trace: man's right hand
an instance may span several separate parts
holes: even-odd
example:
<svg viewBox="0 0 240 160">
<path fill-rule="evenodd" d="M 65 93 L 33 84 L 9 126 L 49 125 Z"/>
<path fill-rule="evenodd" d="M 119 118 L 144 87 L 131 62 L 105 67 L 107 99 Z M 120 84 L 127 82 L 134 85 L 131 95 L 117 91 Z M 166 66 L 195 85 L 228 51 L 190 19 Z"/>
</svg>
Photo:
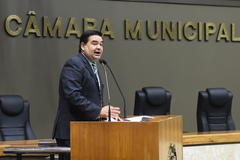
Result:
<svg viewBox="0 0 240 160">
<path fill-rule="evenodd" d="M 122 121 L 120 117 L 119 116 L 120 112 L 120 108 L 118 107 L 116 107 L 110 106 L 111 112 L 111 118 L 115 119 L 116 120 Z M 101 111 L 99 115 L 100 117 L 107 118 L 108 116 L 109 110 L 109 106 L 104 106 Z"/>
</svg>

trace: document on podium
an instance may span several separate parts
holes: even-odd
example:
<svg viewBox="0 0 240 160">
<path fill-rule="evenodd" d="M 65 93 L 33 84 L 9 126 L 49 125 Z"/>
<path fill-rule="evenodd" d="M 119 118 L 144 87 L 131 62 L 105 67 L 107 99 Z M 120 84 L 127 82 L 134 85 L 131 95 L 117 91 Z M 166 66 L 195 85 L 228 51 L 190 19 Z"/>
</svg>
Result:
<svg viewBox="0 0 240 160">
<path fill-rule="evenodd" d="M 155 117 L 152 117 L 144 115 L 145 116 L 138 116 L 127 118 L 126 119 L 127 121 L 134 122 L 148 121 L 153 118 Z"/>
<path fill-rule="evenodd" d="M 137 116 L 124 119 L 124 122 L 137 122 L 148 121 L 153 118 L 155 117 L 152 117 L 144 115 L 145 116 Z M 116 120 L 112 118 L 111 118 L 111 122 L 120 122 Z M 105 120 L 105 121 L 109 121 L 107 120 L 109 119 Z"/>
</svg>

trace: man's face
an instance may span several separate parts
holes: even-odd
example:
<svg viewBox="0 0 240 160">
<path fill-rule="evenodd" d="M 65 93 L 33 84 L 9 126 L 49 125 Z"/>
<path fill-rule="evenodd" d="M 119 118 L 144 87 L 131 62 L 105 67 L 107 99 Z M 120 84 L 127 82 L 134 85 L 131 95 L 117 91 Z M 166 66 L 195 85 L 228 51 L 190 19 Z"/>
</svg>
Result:
<svg viewBox="0 0 240 160">
<path fill-rule="evenodd" d="M 85 45 L 82 41 L 81 46 L 82 52 L 93 62 L 97 62 L 101 57 L 103 50 L 103 40 L 101 36 L 95 35 L 93 35 L 89 37 L 89 41 Z"/>
</svg>

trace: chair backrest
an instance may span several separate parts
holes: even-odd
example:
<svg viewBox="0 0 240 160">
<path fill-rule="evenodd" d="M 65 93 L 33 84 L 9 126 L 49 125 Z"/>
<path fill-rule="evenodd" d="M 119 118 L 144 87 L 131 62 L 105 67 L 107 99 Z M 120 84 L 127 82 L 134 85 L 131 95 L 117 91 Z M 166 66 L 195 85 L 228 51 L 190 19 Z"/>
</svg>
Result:
<svg viewBox="0 0 240 160">
<path fill-rule="evenodd" d="M 170 110 L 171 98 L 172 97 L 170 92 L 161 87 L 145 87 L 140 91 L 136 91 L 135 94 L 135 100 L 134 111 L 134 115 L 168 115 L 170 114 Z"/>
<path fill-rule="evenodd" d="M 30 105 L 28 101 L 24 100 L 21 96 L 17 95 L 1 95 L 0 98 L 0 141 L 4 141 L 23 140 L 27 140 L 36 139 L 36 138 L 33 132 L 30 124 L 29 111 L 29 107 Z"/>
<path fill-rule="evenodd" d="M 199 132 L 212 131 L 218 131 L 235 130 L 235 127 L 233 119 L 231 113 L 233 94 L 229 91 L 228 91 L 224 88 L 207 88 L 206 91 L 200 91 L 198 95 L 197 116 L 197 122 L 198 130 Z"/>
</svg>

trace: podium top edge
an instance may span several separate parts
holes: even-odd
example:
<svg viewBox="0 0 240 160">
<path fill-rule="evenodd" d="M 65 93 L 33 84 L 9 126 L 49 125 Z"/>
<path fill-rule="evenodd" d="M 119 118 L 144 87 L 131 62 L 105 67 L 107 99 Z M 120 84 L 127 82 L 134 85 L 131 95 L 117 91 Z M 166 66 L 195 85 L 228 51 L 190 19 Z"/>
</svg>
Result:
<svg viewBox="0 0 240 160">
<path fill-rule="evenodd" d="M 149 115 L 147 116 L 153 117 L 155 118 L 153 118 L 148 121 L 140 121 L 141 123 L 156 122 L 167 120 L 178 118 L 182 118 L 182 115 L 164 115 L 158 116 L 154 115 L 154 116 Z M 109 123 L 109 121 L 71 121 L 70 123 L 72 124 L 77 123 Z M 121 123 L 138 123 L 140 122 L 132 121 L 112 121 L 112 123 L 116 122 Z M 136 117 L 138 116 L 129 116 L 126 118 Z"/>
</svg>

